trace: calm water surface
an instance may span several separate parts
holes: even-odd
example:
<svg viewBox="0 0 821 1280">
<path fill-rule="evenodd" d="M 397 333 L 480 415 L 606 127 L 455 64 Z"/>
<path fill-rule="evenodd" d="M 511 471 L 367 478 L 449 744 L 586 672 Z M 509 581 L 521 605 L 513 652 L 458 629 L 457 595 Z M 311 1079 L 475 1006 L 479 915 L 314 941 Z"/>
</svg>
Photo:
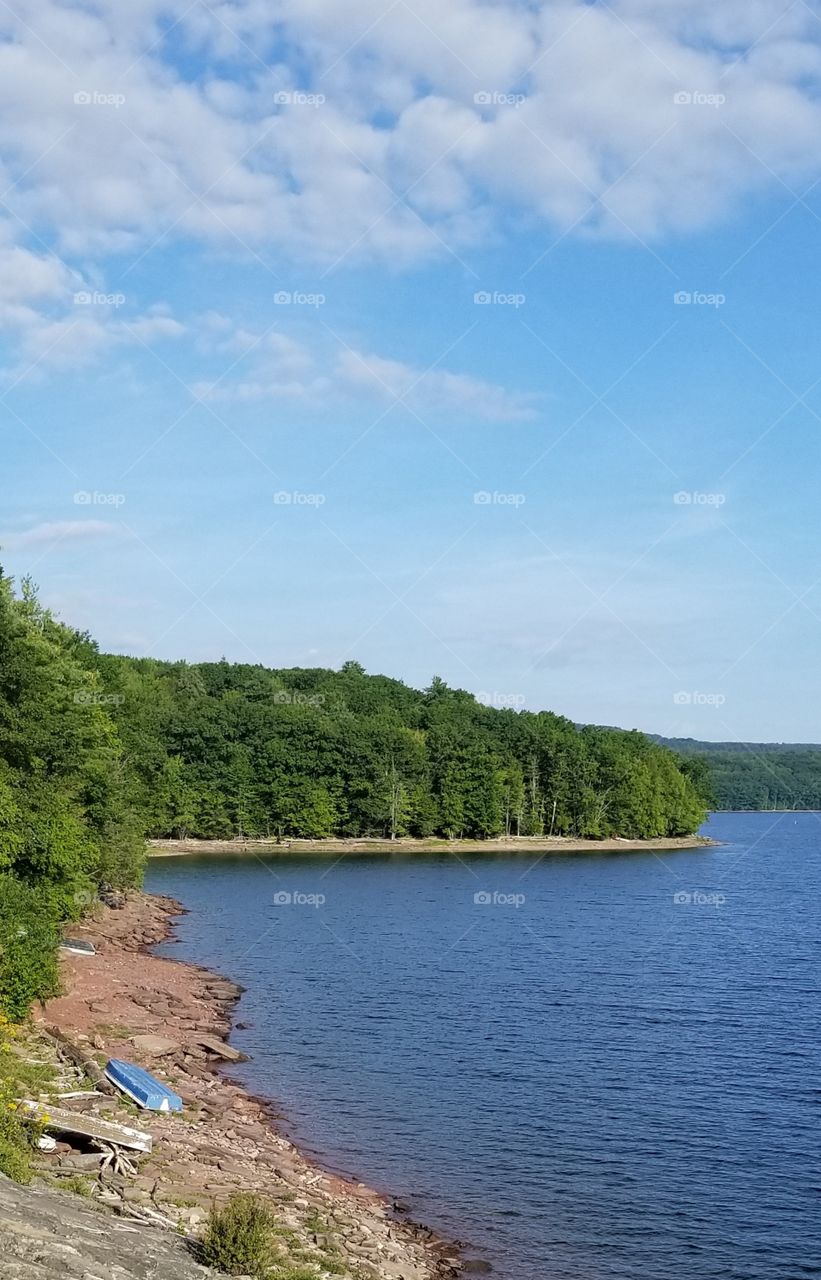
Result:
<svg viewBox="0 0 821 1280">
<path fill-rule="evenodd" d="M 726 843 L 706 852 L 636 853 L 519 858 L 389 857 L 317 859 L 176 858 L 151 862 L 147 888 L 179 898 L 189 909 L 168 952 L 213 967 L 247 986 L 237 1017 L 253 1026 L 232 1039 L 254 1059 L 237 1071 L 244 1081 L 280 1104 L 295 1140 L 331 1164 L 408 1200 L 415 1216 L 470 1243 L 503 1280 L 793 1280 L 821 1274 L 821 979 L 821 818 L 815 815 L 727 814 L 714 817 L 707 832 Z"/>
</svg>

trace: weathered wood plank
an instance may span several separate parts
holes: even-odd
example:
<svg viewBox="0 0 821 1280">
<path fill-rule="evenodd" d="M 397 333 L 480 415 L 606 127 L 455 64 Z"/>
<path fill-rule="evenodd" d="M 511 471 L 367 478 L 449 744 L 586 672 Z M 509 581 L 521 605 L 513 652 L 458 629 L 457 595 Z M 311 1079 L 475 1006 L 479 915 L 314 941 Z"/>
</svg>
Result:
<svg viewBox="0 0 821 1280">
<path fill-rule="evenodd" d="M 26 1099 L 20 1105 L 39 1117 L 47 1130 L 81 1136 L 91 1139 L 95 1139 L 128 1149 L 149 1153 L 152 1148 L 152 1138 L 149 1133 L 109 1121 L 104 1121 L 94 1117 Z"/>
</svg>

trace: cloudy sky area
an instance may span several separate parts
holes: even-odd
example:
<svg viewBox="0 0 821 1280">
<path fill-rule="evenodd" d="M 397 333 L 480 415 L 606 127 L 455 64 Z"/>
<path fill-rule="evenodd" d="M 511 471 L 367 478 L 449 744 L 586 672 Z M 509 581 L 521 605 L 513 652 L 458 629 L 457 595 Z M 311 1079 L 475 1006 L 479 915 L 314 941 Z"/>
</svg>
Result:
<svg viewBox="0 0 821 1280">
<path fill-rule="evenodd" d="M 0 8 L 0 414 L 5 486 L 0 559 L 9 574 L 32 574 L 46 602 L 109 649 L 158 656 L 335 666 L 348 658 L 422 686 L 435 674 L 496 702 L 551 708 L 573 718 L 712 739 L 820 740 L 821 565 L 819 559 L 821 168 L 821 20 L 805 0 L 616 0 L 612 3 L 400 0 L 238 0 L 230 4 L 152 0 L 22 1 Z"/>
</svg>

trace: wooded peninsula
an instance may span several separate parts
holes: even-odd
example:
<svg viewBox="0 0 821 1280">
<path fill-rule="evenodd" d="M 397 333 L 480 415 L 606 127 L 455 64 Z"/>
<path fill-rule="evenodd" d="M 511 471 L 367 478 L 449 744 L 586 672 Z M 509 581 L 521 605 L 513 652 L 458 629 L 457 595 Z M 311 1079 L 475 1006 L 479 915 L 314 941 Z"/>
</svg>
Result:
<svg viewBox="0 0 821 1280">
<path fill-rule="evenodd" d="M 576 726 L 560 715 L 490 708 L 436 677 L 422 692 L 348 662 L 340 669 L 271 670 L 260 665 L 172 662 L 103 654 L 91 637 L 62 623 L 41 605 L 30 582 L 18 590 L 0 575 L 0 1011 L 22 1017 L 32 999 L 52 991 L 56 980 L 55 950 L 60 922 L 80 916 L 105 888 L 136 886 L 141 879 L 146 837 L 399 837 L 488 838 L 506 835 L 651 838 L 691 834 L 705 818 L 709 790 L 702 762 L 682 759 L 638 732 Z"/>
</svg>

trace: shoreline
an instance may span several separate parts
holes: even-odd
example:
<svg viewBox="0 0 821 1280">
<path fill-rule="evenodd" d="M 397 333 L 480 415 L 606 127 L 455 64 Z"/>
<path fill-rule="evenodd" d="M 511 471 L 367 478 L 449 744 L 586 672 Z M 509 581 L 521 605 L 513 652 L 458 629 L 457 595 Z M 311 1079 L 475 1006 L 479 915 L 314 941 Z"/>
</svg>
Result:
<svg viewBox="0 0 821 1280">
<path fill-rule="evenodd" d="M 278 841 L 274 838 L 233 839 L 151 839 L 147 841 L 147 856 L 151 858 L 215 854 L 282 856 L 305 854 L 318 856 L 348 854 L 364 855 L 441 853 L 458 855 L 504 853 L 522 856 L 541 856 L 570 853 L 653 852 L 668 850 L 710 848 L 721 843 L 711 838 L 694 834 L 689 836 L 643 839 L 633 839 L 617 837 L 599 840 L 559 836 L 523 836 L 487 839 L 458 839 L 401 837 L 393 840 L 378 837 L 317 839 L 289 838 Z"/>
<path fill-rule="evenodd" d="M 320 1266 L 333 1249 L 334 1275 L 342 1262 L 351 1273 L 374 1280 L 454 1280 L 462 1274 L 461 1246 L 410 1220 L 394 1200 L 364 1184 L 322 1166 L 287 1137 L 275 1102 L 258 1096 L 219 1069 L 226 1062 L 201 1046 L 199 1034 L 228 1041 L 243 988 L 195 963 L 153 955 L 152 947 L 173 938 L 174 922 L 187 910 L 173 899 L 132 892 L 120 908 L 99 907 L 94 916 L 72 927 L 72 935 L 94 942 L 98 954 L 87 958 L 63 952 L 63 994 L 48 1002 L 35 1018 L 35 1027 L 53 1027 L 101 1058 L 120 1057 L 140 1064 L 171 1085 L 183 1097 L 184 1111 L 176 1115 L 140 1111 L 136 1124 L 152 1133 L 155 1147 L 123 1194 L 136 1205 L 144 1203 L 177 1220 L 184 1231 L 196 1234 L 213 1203 L 224 1204 L 234 1191 L 253 1191 L 272 1201 L 282 1225 L 299 1240 L 301 1250 Z M 134 1124 L 134 1113 L 125 1100 L 99 1097 L 107 1117 Z"/>
</svg>

